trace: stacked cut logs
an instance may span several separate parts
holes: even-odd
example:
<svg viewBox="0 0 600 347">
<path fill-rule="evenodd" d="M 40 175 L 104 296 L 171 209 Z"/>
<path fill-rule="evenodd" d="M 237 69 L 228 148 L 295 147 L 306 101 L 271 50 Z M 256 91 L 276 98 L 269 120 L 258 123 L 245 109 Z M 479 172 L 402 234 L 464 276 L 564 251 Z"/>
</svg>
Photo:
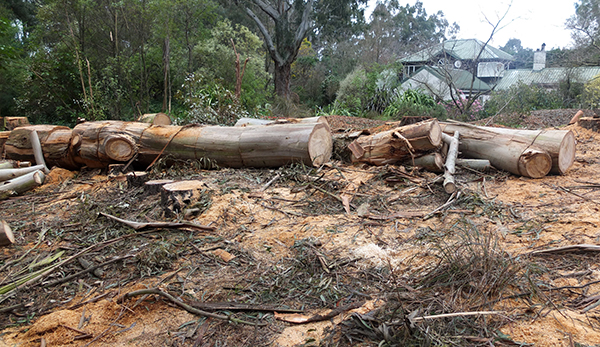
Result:
<svg viewBox="0 0 600 347">
<path fill-rule="evenodd" d="M 8 158 L 18 160 L 31 160 L 33 156 L 33 149 L 28 138 L 30 133 L 35 130 L 39 135 L 45 159 L 50 166 L 54 165 L 68 169 L 77 169 L 85 166 L 93 168 L 103 168 L 116 163 L 130 163 L 144 169 L 161 157 L 167 157 L 185 160 L 196 160 L 207 158 L 215 162 L 218 166 L 235 168 L 246 167 L 277 167 L 295 162 L 318 166 L 330 160 L 332 146 L 332 142 L 329 126 L 321 122 L 301 122 L 277 123 L 259 126 L 233 127 L 191 125 L 187 126 L 153 125 L 149 123 L 113 121 L 100 121 L 79 123 L 74 129 L 60 126 L 44 125 L 25 126 L 18 128 L 10 133 L 5 144 L 5 153 Z"/>
<path fill-rule="evenodd" d="M 452 176 L 455 165 L 468 167 L 478 170 L 486 170 L 490 165 L 517 175 L 533 178 L 541 178 L 551 172 L 555 174 L 565 174 L 572 165 L 575 157 L 575 137 L 570 130 L 520 130 L 503 128 L 481 127 L 463 123 L 440 123 L 434 119 L 399 127 L 374 134 L 367 134 L 359 137 L 348 146 L 352 154 L 352 161 L 379 165 L 402 163 L 420 166 L 435 172 L 445 172 L 444 177 L 446 191 L 453 192 L 455 188 Z M 442 143 L 449 145 L 448 156 L 453 158 L 442 158 Z M 457 151 L 452 151 L 452 146 L 458 144 Z M 463 158 L 458 159 L 458 152 Z"/>
</svg>

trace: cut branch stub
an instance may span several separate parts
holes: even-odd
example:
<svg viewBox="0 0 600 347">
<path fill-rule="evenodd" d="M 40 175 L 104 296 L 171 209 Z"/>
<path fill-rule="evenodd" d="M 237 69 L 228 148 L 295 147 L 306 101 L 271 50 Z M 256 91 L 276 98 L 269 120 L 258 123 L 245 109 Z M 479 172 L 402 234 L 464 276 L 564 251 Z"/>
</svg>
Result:
<svg viewBox="0 0 600 347">
<path fill-rule="evenodd" d="M 165 217 L 169 218 L 177 216 L 179 213 L 183 212 L 186 208 L 199 200 L 202 194 L 206 193 L 208 189 L 202 181 L 194 180 L 187 181 L 180 181 L 168 184 L 162 186 L 161 195 L 161 205 L 163 208 L 165 213 Z"/>
<path fill-rule="evenodd" d="M 0 246 L 7 246 L 13 244 L 15 239 L 14 240 L 14 235 L 10 227 L 6 221 L 2 220 L 0 220 Z"/>
</svg>

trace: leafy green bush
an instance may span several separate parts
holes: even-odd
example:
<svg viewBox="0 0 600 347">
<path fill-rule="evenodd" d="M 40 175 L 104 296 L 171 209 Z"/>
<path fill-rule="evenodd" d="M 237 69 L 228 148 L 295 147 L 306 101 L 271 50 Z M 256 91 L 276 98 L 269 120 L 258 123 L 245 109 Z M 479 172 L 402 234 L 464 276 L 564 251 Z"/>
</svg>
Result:
<svg viewBox="0 0 600 347">
<path fill-rule="evenodd" d="M 383 118 L 389 119 L 398 120 L 406 116 L 427 116 L 442 119 L 446 118 L 446 111 L 442 105 L 437 103 L 431 96 L 420 91 L 410 89 L 401 94 L 399 94 L 384 111 L 382 114 Z"/>
<path fill-rule="evenodd" d="M 248 117 L 249 113 L 244 109 L 236 99 L 234 93 L 221 85 L 218 81 L 212 80 L 208 80 L 200 74 L 191 74 L 186 80 L 181 90 L 177 93 L 176 97 L 184 103 L 189 109 L 188 114 L 182 118 L 176 119 L 176 123 L 181 124 L 198 123 L 202 124 L 223 125 L 234 125 L 237 120 L 242 117 Z"/>
<path fill-rule="evenodd" d="M 487 116 L 491 116 L 502 113 L 503 114 L 528 114 L 532 111 L 546 109 L 556 109 L 563 108 L 563 101 L 559 92 L 542 88 L 535 85 L 528 85 L 520 82 L 506 90 L 498 91 L 494 91 L 491 95 L 490 99 L 486 102 L 484 111 Z"/>
<path fill-rule="evenodd" d="M 594 77 L 594 78 L 584 85 L 584 89 L 582 95 L 582 99 L 584 106 L 591 109 L 595 109 L 600 108 L 600 75 L 599 75 Z"/>
</svg>

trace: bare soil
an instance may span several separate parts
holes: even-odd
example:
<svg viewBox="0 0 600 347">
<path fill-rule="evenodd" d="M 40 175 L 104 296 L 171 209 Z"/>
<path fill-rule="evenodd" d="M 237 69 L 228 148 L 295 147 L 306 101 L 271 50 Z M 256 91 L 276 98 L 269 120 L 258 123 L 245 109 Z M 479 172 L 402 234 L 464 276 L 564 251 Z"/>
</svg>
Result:
<svg viewBox="0 0 600 347">
<path fill-rule="evenodd" d="M 591 346 L 599 344 L 600 252 L 571 250 L 543 255 L 533 252 L 580 244 L 600 245 L 600 134 L 573 125 L 564 127 L 576 110 L 543 111 L 521 119 L 519 124 L 532 128 L 560 126 L 573 131 L 578 141 L 576 161 L 566 175 L 528 179 L 497 171 L 487 172 L 461 171 L 457 177 L 461 194 L 450 198 L 439 185 L 433 184 L 435 174 L 398 166 L 372 167 L 333 162 L 319 169 L 294 165 L 274 170 L 201 170 L 196 162 L 159 162 L 150 174 L 153 179 L 200 180 L 206 185 L 201 198 L 189 204 L 199 210 L 184 220 L 183 214 L 172 219 L 214 227 L 215 231 L 201 231 L 191 228 L 157 228 L 137 231 L 123 224 L 101 216 L 100 212 L 138 222 L 165 221 L 159 193 L 151 196 L 139 188 L 128 187 L 123 176 L 110 177 L 101 170 L 75 172 L 54 168 L 46 184 L 32 192 L 0 202 L 0 217 L 10 224 L 18 238 L 15 246 L 0 248 L 0 290 L 20 278 L 81 254 L 0 297 L 0 346 L 224 346 L 420 346 L 425 345 L 508 346 L 532 344 L 536 346 Z M 301 324 L 284 322 L 279 314 L 287 310 L 300 310 L 304 319 L 332 312 L 341 313 L 323 321 Z M 330 121 L 334 130 L 370 128 L 382 123 L 333 116 Z M 176 304 L 180 301 L 230 319 L 211 318 L 188 312 Z M 172 295 L 178 302 L 156 295 L 122 296 L 127 293 L 153 287 Z M 100 272 L 78 274 L 86 264 L 79 259 L 102 266 Z M 229 307 L 208 307 L 208 303 L 226 303 Z M 451 203 L 435 212 L 450 199 Z"/>
</svg>

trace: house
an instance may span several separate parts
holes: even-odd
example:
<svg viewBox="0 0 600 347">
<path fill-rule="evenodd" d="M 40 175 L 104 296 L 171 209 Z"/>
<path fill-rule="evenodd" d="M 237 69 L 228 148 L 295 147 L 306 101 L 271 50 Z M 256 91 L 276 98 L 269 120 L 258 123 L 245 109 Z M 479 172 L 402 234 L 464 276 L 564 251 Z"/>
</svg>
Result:
<svg viewBox="0 0 600 347">
<path fill-rule="evenodd" d="M 493 90 L 505 90 L 518 83 L 533 84 L 550 89 L 556 89 L 562 81 L 585 83 L 600 74 L 600 67 L 568 67 L 546 68 L 546 56 L 545 45 L 539 50 L 534 53 L 534 60 L 533 69 L 510 69 L 510 64 L 515 60 L 510 54 L 475 39 L 465 40 L 448 40 L 433 47 L 411 55 L 400 60 L 403 65 L 402 83 L 399 90 L 418 89 L 439 99 L 446 100 L 451 100 L 451 93 L 461 92 L 466 96 L 476 95 L 481 96 L 485 100 L 487 94 Z M 472 72 L 477 72 L 474 77 Z"/>
</svg>

